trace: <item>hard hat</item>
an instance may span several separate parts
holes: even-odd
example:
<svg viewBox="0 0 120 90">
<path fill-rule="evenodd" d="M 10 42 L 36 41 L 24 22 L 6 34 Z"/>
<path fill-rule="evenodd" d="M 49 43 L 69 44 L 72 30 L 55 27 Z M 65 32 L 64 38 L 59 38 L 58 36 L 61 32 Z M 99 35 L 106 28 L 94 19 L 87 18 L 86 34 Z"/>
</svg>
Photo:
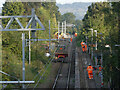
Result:
<svg viewBox="0 0 120 90">
<path fill-rule="evenodd" d="M 90 66 L 91 66 L 90 62 L 89 65 Z"/>
</svg>

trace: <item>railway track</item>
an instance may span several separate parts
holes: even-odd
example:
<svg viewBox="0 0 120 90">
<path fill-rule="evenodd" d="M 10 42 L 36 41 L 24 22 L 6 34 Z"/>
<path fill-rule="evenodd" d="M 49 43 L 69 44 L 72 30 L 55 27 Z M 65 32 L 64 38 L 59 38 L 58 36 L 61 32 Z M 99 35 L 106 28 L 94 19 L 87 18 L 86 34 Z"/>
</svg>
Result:
<svg viewBox="0 0 120 90">
<path fill-rule="evenodd" d="M 56 76 L 55 81 L 54 81 L 52 89 L 55 90 L 53 89 L 62 88 L 66 89 L 73 88 L 74 88 L 75 84 L 75 51 L 74 47 L 76 46 L 72 45 L 74 43 L 71 43 L 69 48 L 68 51 L 68 62 L 66 63 L 61 62 L 61 64 L 58 70 L 58 72 Z M 65 60 L 60 60 L 63 61 Z"/>
<path fill-rule="evenodd" d="M 57 88 L 69 88 L 70 74 L 71 69 L 71 65 L 69 63 L 65 63 L 61 62 L 61 64 L 58 70 L 58 72 L 55 80 L 52 88 L 53 90 Z"/>
</svg>

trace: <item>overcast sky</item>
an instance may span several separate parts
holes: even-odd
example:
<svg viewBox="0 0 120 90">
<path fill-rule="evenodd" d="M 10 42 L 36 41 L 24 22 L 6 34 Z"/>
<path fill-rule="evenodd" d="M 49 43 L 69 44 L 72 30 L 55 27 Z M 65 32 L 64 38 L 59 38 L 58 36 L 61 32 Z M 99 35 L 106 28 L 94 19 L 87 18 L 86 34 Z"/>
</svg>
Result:
<svg viewBox="0 0 120 90">
<path fill-rule="evenodd" d="M 6 1 L 4 0 L 0 0 L 0 7 L 2 7 L 2 4 Z"/>
<path fill-rule="evenodd" d="M 105 0 L 56 0 L 57 3 L 63 4 L 76 2 L 94 2 L 107 1 Z M 2 7 L 2 4 L 6 1 L 4 0 L 0 0 L 0 7 Z M 28 1 L 29 1 L 30 0 L 28 0 Z"/>
<path fill-rule="evenodd" d="M 68 3 L 81 2 L 98 2 L 103 1 L 101 2 L 106 1 L 108 0 L 56 0 L 57 3 L 64 4 Z"/>
</svg>

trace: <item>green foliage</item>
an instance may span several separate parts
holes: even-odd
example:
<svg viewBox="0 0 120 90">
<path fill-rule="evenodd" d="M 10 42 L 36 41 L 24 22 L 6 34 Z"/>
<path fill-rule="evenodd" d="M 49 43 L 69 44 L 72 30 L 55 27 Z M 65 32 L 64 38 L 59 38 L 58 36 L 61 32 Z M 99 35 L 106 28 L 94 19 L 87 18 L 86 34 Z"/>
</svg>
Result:
<svg viewBox="0 0 120 90">
<path fill-rule="evenodd" d="M 52 21 L 51 22 L 51 28 L 57 28 L 57 21 L 59 18 L 60 14 L 58 11 L 58 7 L 57 7 L 55 2 L 50 3 L 46 2 L 34 2 L 36 3 L 30 2 L 5 2 L 4 7 L 3 5 L 2 15 L 5 16 L 10 16 L 15 15 L 13 16 L 20 15 L 31 15 L 31 9 L 34 8 L 35 8 L 35 12 L 38 17 L 41 21 L 45 28 L 45 31 L 36 31 L 36 34 L 37 38 L 43 38 L 48 39 L 49 37 L 49 25 L 48 20 Z M 2 62 L 2 66 L 3 71 L 8 73 L 11 75 L 15 76 L 21 80 L 22 80 L 22 42 L 21 38 L 23 31 L 19 32 L 15 31 L 11 32 L 3 32 L 2 35 Z M 40 44 L 47 44 L 49 43 L 44 41 L 42 42 L 34 42 L 31 46 L 31 65 L 28 64 L 29 57 L 28 54 L 28 47 L 25 48 L 25 54 L 26 60 L 25 58 L 26 75 L 26 80 L 32 80 L 35 75 L 41 70 L 44 71 L 43 66 L 48 63 L 48 60 L 49 58 L 45 56 L 46 51 L 45 47 L 48 45 L 44 46 Z M 24 18 L 25 19 L 19 18 L 20 21 L 24 27 L 26 26 L 29 20 L 30 19 Z M 15 20 L 13 22 L 9 28 L 13 29 L 16 28 L 20 28 L 20 27 Z M 3 80 L 12 80 L 14 79 L 4 75 L 2 76 Z M 3 19 L 2 22 L 4 27 L 10 19 Z M 51 31 L 51 35 L 52 39 L 54 37 L 53 34 L 56 31 L 52 30 Z M 27 35 L 26 36 L 25 38 L 28 38 L 28 32 L 23 32 Z M 37 28 L 41 28 L 40 27 L 37 22 Z M 13 87 L 11 86 L 7 85 L 9 86 L 7 87 Z M 30 24 L 30 26 L 29 29 L 31 26 Z"/>
<path fill-rule="evenodd" d="M 61 18 L 61 22 L 65 21 L 66 19 L 66 22 L 71 24 L 75 22 L 75 15 L 72 13 L 66 13 L 62 15 Z"/>
<path fill-rule="evenodd" d="M 112 5 L 110 5 L 110 3 L 105 2 L 101 2 L 99 3 L 92 3 L 88 8 L 88 10 L 85 16 L 84 15 L 83 23 L 83 27 L 82 31 L 80 35 L 83 35 L 80 37 L 83 37 L 85 41 L 86 40 L 86 36 L 88 37 L 87 42 L 88 40 L 88 44 L 90 44 L 91 38 L 91 31 L 88 29 L 93 28 L 93 30 L 97 30 L 97 38 L 96 38 L 94 33 L 93 38 L 93 43 L 95 44 L 96 39 L 98 42 L 98 51 L 103 50 L 103 55 L 104 73 L 104 78 L 105 82 L 108 82 L 110 77 L 112 78 L 112 81 L 111 86 L 114 87 L 119 87 L 118 83 L 119 84 L 120 83 L 118 75 L 119 74 L 119 70 L 115 69 L 119 67 L 119 60 L 118 62 L 119 54 L 118 56 L 119 50 L 119 46 L 117 49 L 115 46 L 117 43 L 118 45 L 120 41 L 119 37 L 120 39 L 120 20 L 119 18 L 120 14 L 119 9 L 120 3 L 112 3 Z M 112 52 L 111 53 L 113 54 L 110 54 L 109 49 L 105 48 L 106 43 L 107 44 L 109 44 L 111 48 Z M 78 40 L 81 40 L 83 38 L 78 38 Z M 102 33 L 102 35 L 99 34 Z M 101 46 L 102 44 L 102 48 Z"/>
</svg>

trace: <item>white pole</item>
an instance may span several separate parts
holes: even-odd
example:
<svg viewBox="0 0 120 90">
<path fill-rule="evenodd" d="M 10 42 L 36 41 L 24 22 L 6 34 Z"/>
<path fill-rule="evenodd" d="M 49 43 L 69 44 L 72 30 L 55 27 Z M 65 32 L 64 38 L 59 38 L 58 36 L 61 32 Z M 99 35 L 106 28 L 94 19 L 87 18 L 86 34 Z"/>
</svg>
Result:
<svg viewBox="0 0 120 90">
<path fill-rule="evenodd" d="M 31 64 L 31 44 L 30 37 L 31 39 L 30 35 L 31 36 L 30 32 L 32 31 L 29 31 L 29 64 Z"/>
<path fill-rule="evenodd" d="M 97 49 L 97 30 L 95 30 L 96 34 L 96 51 Z"/>
<path fill-rule="evenodd" d="M 96 34 L 96 46 L 95 50 L 97 50 L 97 30 L 94 30 L 94 31 Z M 96 54 L 95 61 L 97 67 L 97 56 Z"/>
<path fill-rule="evenodd" d="M 92 51 L 91 60 L 93 60 L 93 29 L 90 30 L 92 30 L 91 35 L 92 33 L 91 43 L 92 41 Z"/>
<path fill-rule="evenodd" d="M 58 43 L 59 41 L 59 32 L 60 22 L 58 22 Z"/>
<path fill-rule="evenodd" d="M 51 35 L 50 30 L 50 19 L 49 21 L 49 53 L 51 56 L 51 36 L 50 33 Z"/>
<path fill-rule="evenodd" d="M 23 78 L 22 76 L 24 82 L 25 80 L 25 33 L 22 33 L 22 54 L 23 66 L 22 70 L 23 72 Z M 25 88 L 25 85 L 23 83 L 22 87 Z"/>
<path fill-rule="evenodd" d="M 65 22 L 65 35 L 66 33 L 66 20 Z"/>
<path fill-rule="evenodd" d="M 62 23 L 62 34 L 63 32 L 63 21 Z"/>
</svg>

